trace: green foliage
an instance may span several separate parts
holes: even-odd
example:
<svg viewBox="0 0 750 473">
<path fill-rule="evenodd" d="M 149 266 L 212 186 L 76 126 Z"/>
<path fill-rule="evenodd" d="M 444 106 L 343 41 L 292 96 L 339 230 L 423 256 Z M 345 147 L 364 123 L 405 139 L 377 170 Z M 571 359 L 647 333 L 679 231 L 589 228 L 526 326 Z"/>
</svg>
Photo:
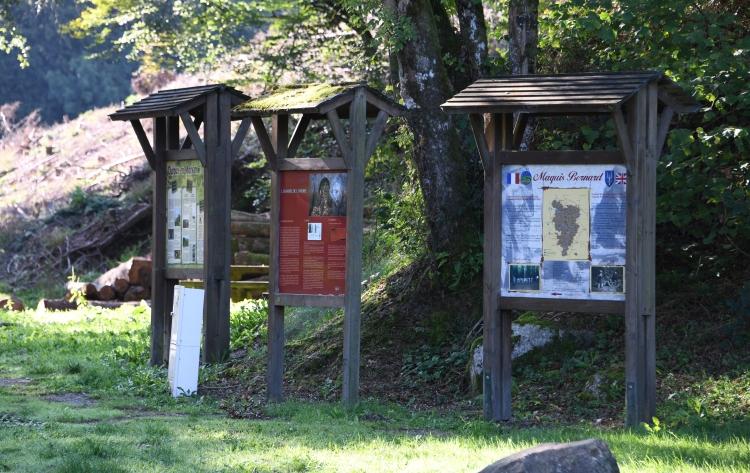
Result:
<svg viewBox="0 0 750 473">
<path fill-rule="evenodd" d="M 64 217 L 75 215 L 86 215 L 100 212 L 107 209 L 118 206 L 117 200 L 111 197 L 94 192 L 84 190 L 81 186 L 77 186 L 70 194 L 70 203 L 67 207 L 58 211 L 56 215 Z"/>
<path fill-rule="evenodd" d="M 121 56 L 92 58 L 91 40 L 85 39 L 75 39 L 61 33 L 59 27 L 78 15 L 79 9 L 75 0 L 15 2 L 7 10 L 12 17 L 13 25 L 5 23 L 2 6 L 0 2 L 0 68 L 3 72 L 3 85 L 0 89 L 0 104 L 21 102 L 16 120 L 38 108 L 43 120 L 49 122 L 62 120 L 63 116 L 73 117 L 91 108 L 118 102 L 130 93 L 130 77 L 136 66 L 133 62 L 122 60 Z M 1 53 L 17 52 L 17 57 Z"/>
<path fill-rule="evenodd" d="M 702 113 L 681 119 L 679 127 L 670 133 L 667 150 L 660 164 L 658 178 L 658 244 L 662 252 L 684 267 L 694 269 L 705 265 L 710 273 L 734 266 L 740 255 L 747 256 L 750 246 L 750 168 L 744 158 L 750 148 L 750 97 L 747 93 L 747 79 L 750 75 L 750 16 L 742 2 L 676 1 L 639 0 L 628 2 L 575 0 L 548 4 L 540 19 L 540 70 L 555 71 L 661 69 L 707 106 Z M 596 141 L 590 129 L 586 140 Z"/>
<path fill-rule="evenodd" d="M 262 299 L 258 300 L 245 300 L 237 303 L 233 303 L 230 314 L 230 345 L 232 349 L 248 348 L 253 342 L 264 340 L 267 335 L 267 322 L 268 304 L 266 300 Z"/>
<path fill-rule="evenodd" d="M 469 355 L 465 349 L 456 345 L 451 347 L 447 350 L 439 350 L 429 345 L 422 345 L 421 347 L 404 355 L 403 364 L 401 370 L 401 375 L 408 383 L 415 387 L 438 382 L 442 383 L 452 379 L 460 378 L 467 363 Z"/>
<path fill-rule="evenodd" d="M 728 326 L 726 331 L 734 340 L 740 343 L 750 343 L 750 281 L 745 283 L 735 298 L 729 301 L 729 308 L 734 316 L 733 320 Z"/>
</svg>

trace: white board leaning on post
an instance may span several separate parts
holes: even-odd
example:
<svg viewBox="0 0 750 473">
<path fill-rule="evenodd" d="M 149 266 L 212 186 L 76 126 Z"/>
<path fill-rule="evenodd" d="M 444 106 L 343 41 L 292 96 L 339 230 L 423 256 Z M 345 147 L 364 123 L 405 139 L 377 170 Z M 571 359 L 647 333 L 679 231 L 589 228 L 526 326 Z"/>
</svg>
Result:
<svg viewBox="0 0 750 473">
<path fill-rule="evenodd" d="M 197 392 L 203 318 L 204 290 L 188 288 L 178 285 L 174 288 L 174 302 L 172 316 L 173 317 L 169 356 L 168 377 L 171 395 L 175 397 L 191 394 Z"/>
<path fill-rule="evenodd" d="M 502 217 L 501 296 L 517 297 L 624 301 L 625 296 L 627 169 L 619 165 L 504 165 L 502 169 Z"/>
</svg>

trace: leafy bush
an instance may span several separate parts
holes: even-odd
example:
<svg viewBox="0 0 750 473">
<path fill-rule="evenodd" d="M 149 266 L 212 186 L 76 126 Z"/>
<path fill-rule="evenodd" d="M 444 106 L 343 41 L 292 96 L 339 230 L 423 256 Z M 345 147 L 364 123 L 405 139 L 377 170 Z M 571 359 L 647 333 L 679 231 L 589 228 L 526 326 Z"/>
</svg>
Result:
<svg viewBox="0 0 750 473">
<path fill-rule="evenodd" d="M 235 304 L 233 302 L 230 317 L 230 344 L 232 349 L 246 348 L 257 339 L 264 339 L 267 335 L 267 323 L 268 305 L 267 300 L 245 300 Z"/>
</svg>

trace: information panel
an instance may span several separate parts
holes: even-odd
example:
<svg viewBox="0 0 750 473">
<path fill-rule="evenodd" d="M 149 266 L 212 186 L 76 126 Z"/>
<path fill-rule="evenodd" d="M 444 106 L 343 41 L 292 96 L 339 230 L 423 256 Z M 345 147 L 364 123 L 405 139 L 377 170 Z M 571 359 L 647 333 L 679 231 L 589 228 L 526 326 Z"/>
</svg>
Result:
<svg viewBox="0 0 750 473">
<path fill-rule="evenodd" d="M 627 170 L 622 165 L 503 165 L 502 176 L 502 254 L 501 295 L 511 297 L 610 300 L 622 301 L 625 297 L 626 213 Z"/>
<path fill-rule="evenodd" d="M 167 172 L 167 237 L 166 241 L 167 265 L 172 268 L 202 268 L 204 260 L 204 172 L 201 162 L 197 160 L 185 160 L 166 162 Z"/>
<path fill-rule="evenodd" d="M 345 286 L 346 246 L 346 217 L 347 199 L 346 190 L 347 172 L 281 171 L 280 176 L 279 268 L 279 293 L 330 295 L 344 295 Z"/>
</svg>

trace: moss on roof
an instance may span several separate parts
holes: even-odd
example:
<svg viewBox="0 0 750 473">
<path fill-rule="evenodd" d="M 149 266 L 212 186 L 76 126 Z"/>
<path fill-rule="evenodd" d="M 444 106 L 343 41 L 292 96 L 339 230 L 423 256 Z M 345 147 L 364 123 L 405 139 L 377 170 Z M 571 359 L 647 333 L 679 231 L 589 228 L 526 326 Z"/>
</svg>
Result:
<svg viewBox="0 0 750 473">
<path fill-rule="evenodd" d="M 248 101 L 238 106 L 235 111 L 272 111 L 288 109 L 314 107 L 328 99 L 345 92 L 360 84 L 356 83 L 336 84 L 322 83 L 324 84 L 313 84 L 298 86 L 283 87 L 268 95 Z"/>
</svg>

